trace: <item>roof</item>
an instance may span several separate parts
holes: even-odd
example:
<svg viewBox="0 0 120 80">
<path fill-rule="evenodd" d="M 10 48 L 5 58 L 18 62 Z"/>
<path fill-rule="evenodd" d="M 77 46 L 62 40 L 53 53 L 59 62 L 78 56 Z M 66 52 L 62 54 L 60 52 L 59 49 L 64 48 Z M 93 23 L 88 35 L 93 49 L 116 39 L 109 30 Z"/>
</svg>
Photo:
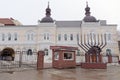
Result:
<svg viewBox="0 0 120 80">
<path fill-rule="evenodd" d="M 54 22 L 52 18 L 49 16 L 44 17 L 41 21 L 41 23 L 53 23 Z"/>
<path fill-rule="evenodd" d="M 11 19 L 7 18 L 0 18 L 0 23 L 6 25 L 13 25 L 11 26 L 15 25 L 13 21 L 12 20 L 14 19 L 10 18 Z"/>
<path fill-rule="evenodd" d="M 78 50 L 78 47 L 65 46 L 50 46 L 50 49 L 59 50 L 63 49 L 68 50 Z"/>
<path fill-rule="evenodd" d="M 96 18 L 92 16 L 85 16 L 83 20 L 86 22 L 97 22 Z"/>
<path fill-rule="evenodd" d="M 81 21 L 56 21 L 56 25 L 59 27 L 80 27 Z"/>
</svg>

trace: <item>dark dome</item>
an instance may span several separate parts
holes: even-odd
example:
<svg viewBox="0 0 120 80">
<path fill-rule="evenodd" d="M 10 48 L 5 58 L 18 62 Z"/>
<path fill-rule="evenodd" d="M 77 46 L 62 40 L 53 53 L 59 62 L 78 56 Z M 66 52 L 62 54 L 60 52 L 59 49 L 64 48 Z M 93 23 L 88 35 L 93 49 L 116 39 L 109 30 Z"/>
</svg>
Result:
<svg viewBox="0 0 120 80">
<path fill-rule="evenodd" d="M 49 1 L 48 3 L 48 7 L 46 9 L 46 14 L 44 15 L 47 15 L 43 18 L 42 19 L 40 22 L 43 23 L 53 23 L 54 22 L 52 18 L 50 17 L 51 15 L 51 9 L 49 7 Z"/>
<path fill-rule="evenodd" d="M 52 18 L 49 16 L 44 17 L 41 21 L 41 24 L 43 21 L 43 23 L 47 22 L 45 23 L 53 23 L 54 22 Z"/>
<path fill-rule="evenodd" d="M 91 16 L 85 16 L 83 20 L 83 21 L 88 22 L 96 22 L 97 21 L 95 17 Z"/>
<path fill-rule="evenodd" d="M 97 22 L 96 18 L 90 15 L 91 14 L 90 9 L 90 7 L 88 7 L 88 2 L 86 3 L 85 14 L 86 15 L 83 20 L 83 21 L 88 22 Z"/>
</svg>

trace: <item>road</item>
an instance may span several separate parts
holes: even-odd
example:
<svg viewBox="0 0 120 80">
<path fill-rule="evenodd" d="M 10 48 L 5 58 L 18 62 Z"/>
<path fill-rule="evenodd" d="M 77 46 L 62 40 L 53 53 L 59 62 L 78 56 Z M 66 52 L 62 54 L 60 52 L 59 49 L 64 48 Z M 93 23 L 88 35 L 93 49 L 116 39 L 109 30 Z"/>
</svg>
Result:
<svg viewBox="0 0 120 80">
<path fill-rule="evenodd" d="M 11 72 L 1 72 L 0 75 L 0 80 L 120 80 L 120 66 L 108 66 L 108 68 L 106 69 L 83 69 L 79 67 L 71 69 L 51 69 L 37 70 L 33 69 L 35 70 L 30 70 Z"/>
</svg>

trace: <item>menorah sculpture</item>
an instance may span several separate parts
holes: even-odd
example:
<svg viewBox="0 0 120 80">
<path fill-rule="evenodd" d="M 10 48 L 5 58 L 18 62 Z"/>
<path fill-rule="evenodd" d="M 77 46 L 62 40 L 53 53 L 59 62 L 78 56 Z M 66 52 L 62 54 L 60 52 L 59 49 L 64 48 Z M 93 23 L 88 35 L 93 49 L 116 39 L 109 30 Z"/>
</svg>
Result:
<svg viewBox="0 0 120 80">
<path fill-rule="evenodd" d="M 105 34 L 101 34 L 95 35 L 96 34 L 84 35 L 86 34 L 82 35 L 81 33 L 81 37 L 80 41 L 78 36 L 77 38 L 77 40 L 79 47 L 81 47 L 85 52 L 85 63 L 81 63 L 81 67 L 84 68 L 92 68 L 96 69 L 94 68 L 101 69 L 106 68 L 106 63 L 103 63 L 102 61 L 102 57 L 101 52 L 103 48 L 107 45 L 106 36 Z"/>
</svg>

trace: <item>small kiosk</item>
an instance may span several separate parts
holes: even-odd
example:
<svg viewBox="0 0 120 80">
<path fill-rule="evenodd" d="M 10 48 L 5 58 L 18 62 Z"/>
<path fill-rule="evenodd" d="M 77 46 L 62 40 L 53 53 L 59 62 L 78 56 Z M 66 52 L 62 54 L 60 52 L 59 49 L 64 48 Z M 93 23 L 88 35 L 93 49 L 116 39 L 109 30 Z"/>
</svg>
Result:
<svg viewBox="0 0 120 80">
<path fill-rule="evenodd" d="M 72 68 L 76 67 L 76 53 L 75 55 L 77 49 L 78 51 L 78 48 L 76 47 L 62 46 L 50 46 L 50 49 L 52 49 L 52 66 L 55 68 L 60 68 L 58 69 L 65 68 Z"/>
</svg>

